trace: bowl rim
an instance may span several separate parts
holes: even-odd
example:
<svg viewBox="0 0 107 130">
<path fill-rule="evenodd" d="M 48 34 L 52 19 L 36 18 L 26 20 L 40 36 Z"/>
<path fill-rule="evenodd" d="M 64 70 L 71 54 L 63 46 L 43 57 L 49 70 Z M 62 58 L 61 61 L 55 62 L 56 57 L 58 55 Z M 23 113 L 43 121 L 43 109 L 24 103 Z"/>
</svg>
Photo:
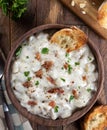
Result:
<svg viewBox="0 0 107 130">
<path fill-rule="evenodd" d="M 102 58 L 98 48 L 97 47 L 94 42 L 92 42 L 89 38 L 88 40 L 88 44 L 92 51 L 95 57 L 98 64 L 99 77 L 98 80 L 98 89 L 97 91 L 91 100 L 88 104 L 88 105 L 78 111 L 74 112 L 70 117 L 62 119 L 63 118 L 55 119 L 57 120 L 48 119 L 32 114 L 29 112 L 28 112 L 26 108 L 22 107 L 14 94 L 9 81 L 10 81 L 10 75 L 9 77 L 11 61 L 16 49 L 17 49 L 18 46 L 29 37 L 32 35 L 45 30 L 51 29 L 55 29 L 70 28 L 70 25 L 56 24 L 45 24 L 47 25 L 42 25 L 34 28 L 30 30 L 23 35 L 18 39 L 15 41 L 10 51 L 6 62 L 4 75 L 6 88 L 8 95 L 12 103 L 17 110 L 25 117 L 29 120 L 32 121 L 41 125 L 50 126 L 57 126 L 66 125 L 71 123 L 79 119 L 87 113 L 93 106 L 97 100 L 103 87 L 104 79 L 104 68 Z"/>
</svg>

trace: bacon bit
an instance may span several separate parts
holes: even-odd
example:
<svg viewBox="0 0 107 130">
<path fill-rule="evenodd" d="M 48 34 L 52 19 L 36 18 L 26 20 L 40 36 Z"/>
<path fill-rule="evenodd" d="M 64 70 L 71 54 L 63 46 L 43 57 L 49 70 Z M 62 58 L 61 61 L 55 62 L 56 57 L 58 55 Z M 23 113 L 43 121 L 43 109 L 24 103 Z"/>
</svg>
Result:
<svg viewBox="0 0 107 130">
<path fill-rule="evenodd" d="M 50 76 L 46 78 L 48 79 L 47 80 L 51 83 L 55 85 L 56 84 L 54 79 Z"/>
<path fill-rule="evenodd" d="M 70 85 L 73 85 L 74 83 L 74 81 L 72 81 L 71 80 Z"/>
<path fill-rule="evenodd" d="M 33 101 L 28 101 L 28 105 L 33 106 L 37 105 L 37 102 Z"/>
<path fill-rule="evenodd" d="M 72 81 L 72 84 L 74 84 L 74 81 Z"/>
<path fill-rule="evenodd" d="M 42 78 L 43 73 L 41 68 L 40 70 L 39 70 L 36 72 L 35 73 L 36 77 Z"/>
<path fill-rule="evenodd" d="M 72 93 L 76 100 L 77 99 L 78 99 L 79 96 L 76 90 L 74 89 L 73 88 Z"/>
<path fill-rule="evenodd" d="M 45 61 L 43 65 L 42 65 L 47 71 L 50 70 L 51 66 L 52 68 L 53 62 L 51 61 Z"/>
<path fill-rule="evenodd" d="M 66 63 L 63 65 L 66 70 L 68 67 L 68 63 Z"/>
<path fill-rule="evenodd" d="M 59 94 L 64 93 L 64 90 L 61 88 L 53 88 L 47 91 L 50 93 L 55 93 Z"/>
<path fill-rule="evenodd" d="M 49 107 L 50 105 L 53 109 L 56 105 L 55 101 L 50 101 L 49 103 Z"/>
<path fill-rule="evenodd" d="M 70 51 L 71 53 L 71 49 L 70 48 L 66 50 L 68 54 Z"/>
<path fill-rule="evenodd" d="M 15 86 L 14 85 L 13 90 L 16 90 Z"/>
<path fill-rule="evenodd" d="M 23 86 L 27 88 L 29 88 L 31 85 L 31 81 L 27 81 L 23 83 Z"/>
<path fill-rule="evenodd" d="M 41 57 L 39 52 L 37 52 L 35 58 L 39 61 Z"/>
<path fill-rule="evenodd" d="M 85 82 L 86 79 L 86 76 L 82 76 L 82 78 Z"/>
</svg>

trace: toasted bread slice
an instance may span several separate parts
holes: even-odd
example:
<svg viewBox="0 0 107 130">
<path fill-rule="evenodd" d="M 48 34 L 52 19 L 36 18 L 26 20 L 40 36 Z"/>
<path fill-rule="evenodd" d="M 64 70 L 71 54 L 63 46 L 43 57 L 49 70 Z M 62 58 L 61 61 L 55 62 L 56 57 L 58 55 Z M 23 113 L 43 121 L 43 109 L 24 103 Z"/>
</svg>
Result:
<svg viewBox="0 0 107 130">
<path fill-rule="evenodd" d="M 93 110 L 88 113 L 85 118 L 83 126 L 83 130 L 105 130 L 103 129 L 107 127 L 107 105 L 103 106 L 103 105 L 99 106 L 98 106 L 94 108 L 93 109 Z"/>
<path fill-rule="evenodd" d="M 87 42 L 87 37 L 85 33 L 81 30 L 78 28 L 74 26 L 70 28 L 65 28 L 58 31 L 54 34 L 53 35 L 50 40 L 51 43 L 55 43 L 60 45 L 60 47 L 66 49 L 67 52 L 69 52 L 73 50 L 75 50 L 79 48 Z"/>
<path fill-rule="evenodd" d="M 98 24 L 99 22 L 100 26 L 106 29 L 107 29 L 107 1 L 104 1 L 103 3 L 98 10 L 98 15 L 97 20 L 98 18 Z"/>
</svg>

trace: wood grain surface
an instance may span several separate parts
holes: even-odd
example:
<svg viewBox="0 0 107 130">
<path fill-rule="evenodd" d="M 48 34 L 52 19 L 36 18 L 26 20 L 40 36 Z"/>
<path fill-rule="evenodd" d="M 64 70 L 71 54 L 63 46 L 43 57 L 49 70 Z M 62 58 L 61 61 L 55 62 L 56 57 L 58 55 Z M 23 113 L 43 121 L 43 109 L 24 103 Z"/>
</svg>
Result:
<svg viewBox="0 0 107 130">
<path fill-rule="evenodd" d="M 23 18 L 16 22 L 10 19 L 12 18 L 5 16 L 4 16 L 0 9 L 0 47 L 3 51 L 6 57 L 8 56 L 9 51 L 17 38 L 18 38 L 25 33 L 25 32 L 34 27 L 37 26 L 44 24 L 51 23 L 59 23 L 69 25 L 75 25 L 82 29 L 84 31 L 85 31 L 88 36 L 98 47 L 103 59 L 104 65 L 105 74 L 105 78 L 104 87 L 98 99 L 98 103 L 103 104 L 107 104 L 107 64 L 107 41 L 98 35 L 88 26 L 79 18 L 72 12 L 68 9 L 58 0 L 31 0 L 29 1 L 28 10 L 26 14 L 25 14 Z M 33 130 L 80 130 L 80 121 L 77 121 L 67 126 L 53 127 L 49 127 L 41 125 L 36 124 L 32 122 L 31 122 Z M 99 3 L 98 1 L 99 5 L 101 2 Z M 97 8 L 99 6 L 98 4 Z M 68 1 L 70 0 L 65 0 Z M 90 0 L 86 0 L 88 1 Z M 99 0 L 95 0 L 97 1 Z"/>
</svg>

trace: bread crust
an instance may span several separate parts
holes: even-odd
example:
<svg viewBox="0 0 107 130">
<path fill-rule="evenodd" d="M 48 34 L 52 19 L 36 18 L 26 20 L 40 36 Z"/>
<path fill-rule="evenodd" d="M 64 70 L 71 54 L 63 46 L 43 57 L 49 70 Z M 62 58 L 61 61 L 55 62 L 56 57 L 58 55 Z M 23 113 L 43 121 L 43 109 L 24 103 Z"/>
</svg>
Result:
<svg viewBox="0 0 107 130">
<path fill-rule="evenodd" d="M 107 29 L 107 2 L 104 2 L 100 7 L 98 11 L 98 19 L 97 17 L 98 21 L 98 22 L 100 25 L 101 26 L 106 29 Z"/>
<path fill-rule="evenodd" d="M 73 50 L 75 50 L 79 48 L 87 42 L 87 37 L 85 33 L 81 30 L 78 28 L 74 26 L 73 26 L 69 28 L 65 28 L 58 31 L 54 34 L 53 35 L 50 40 L 51 43 L 55 43 L 59 45 L 61 46 L 59 47 L 66 49 L 67 52 L 69 52 Z"/>
<path fill-rule="evenodd" d="M 84 119 L 83 128 L 82 130 L 104 130 L 105 127 L 106 129 L 107 125 L 107 105 L 103 106 L 105 105 L 101 105 L 101 106 L 94 107 L 85 117 Z"/>
</svg>

